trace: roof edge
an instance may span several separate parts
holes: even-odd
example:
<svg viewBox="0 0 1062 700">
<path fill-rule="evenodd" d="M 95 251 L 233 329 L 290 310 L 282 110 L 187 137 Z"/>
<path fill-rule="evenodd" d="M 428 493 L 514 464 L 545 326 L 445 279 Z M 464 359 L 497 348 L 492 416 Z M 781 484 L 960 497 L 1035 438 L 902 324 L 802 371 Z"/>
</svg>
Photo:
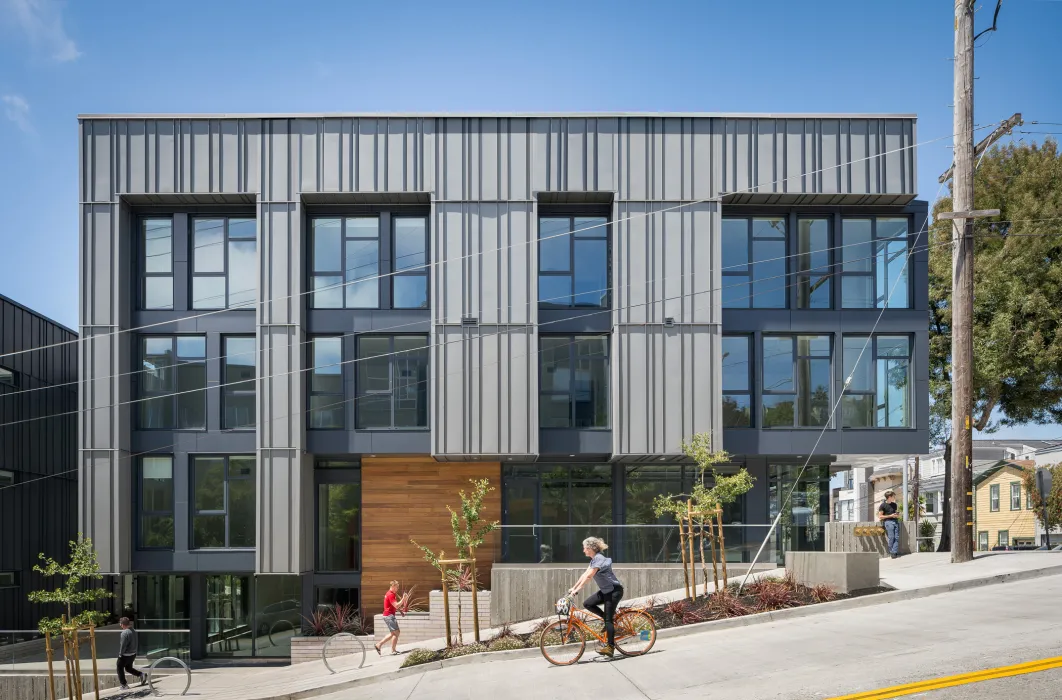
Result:
<svg viewBox="0 0 1062 700">
<path fill-rule="evenodd" d="M 644 118 L 670 117 L 674 118 L 793 119 L 902 119 L 917 120 L 917 115 L 906 113 L 816 113 L 686 112 L 573 112 L 339 112 L 298 113 L 294 112 L 266 113 L 94 113 L 77 114 L 78 120 L 175 119 L 254 119 L 349 118 L 621 118 L 625 117 Z"/>
<path fill-rule="evenodd" d="M 78 332 L 55 320 L 3 294 L 0 294 L 0 300 L 11 304 L 21 309 L 26 312 L 34 315 L 44 321 L 64 330 L 77 338 L 80 337 Z"/>
</svg>

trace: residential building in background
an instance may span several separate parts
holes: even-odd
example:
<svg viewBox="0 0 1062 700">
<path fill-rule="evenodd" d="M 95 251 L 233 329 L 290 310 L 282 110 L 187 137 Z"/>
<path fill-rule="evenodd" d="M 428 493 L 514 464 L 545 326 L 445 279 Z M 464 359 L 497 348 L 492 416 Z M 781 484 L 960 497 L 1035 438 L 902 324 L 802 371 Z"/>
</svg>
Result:
<svg viewBox="0 0 1062 700">
<path fill-rule="evenodd" d="M 0 538 L 0 630 L 35 630 L 40 617 L 59 615 L 59 608 L 29 603 L 27 594 L 44 587 L 44 578 L 32 570 L 41 552 L 64 563 L 69 555 L 69 542 L 77 538 L 77 414 L 78 406 L 77 333 L 13 301 L 0 294 Z"/>
<path fill-rule="evenodd" d="M 677 534 L 651 511 L 655 495 L 688 491 L 696 475 L 680 443 L 703 431 L 752 473 L 756 486 L 726 511 L 728 558 L 748 562 L 780 510 L 787 517 L 767 556 L 823 547 L 833 473 L 848 466 L 841 455 L 927 452 L 928 431 L 926 203 L 915 199 L 915 118 L 908 115 L 513 115 L 84 116 L 80 119 L 83 373 L 80 518 L 107 572 L 123 576 L 123 596 L 142 622 L 191 629 L 191 656 L 285 656 L 292 627 L 317 607 L 346 601 L 372 612 L 392 579 L 430 591 L 439 577 L 408 540 L 454 555 L 447 509 L 472 478 L 491 480 L 483 518 L 503 523 L 498 538 L 478 551 L 480 579 L 488 582 L 493 563 L 583 563 L 580 541 L 591 533 L 605 538 L 617 563 L 678 561 Z M 835 415 L 832 409 L 848 377 L 853 379 Z"/>
<path fill-rule="evenodd" d="M 1036 520 L 1031 501 L 1022 476 L 1036 465 L 1032 460 L 1002 460 L 974 477 L 974 527 L 976 550 L 987 551 L 998 547 L 1031 546 L 1036 543 Z"/>
</svg>

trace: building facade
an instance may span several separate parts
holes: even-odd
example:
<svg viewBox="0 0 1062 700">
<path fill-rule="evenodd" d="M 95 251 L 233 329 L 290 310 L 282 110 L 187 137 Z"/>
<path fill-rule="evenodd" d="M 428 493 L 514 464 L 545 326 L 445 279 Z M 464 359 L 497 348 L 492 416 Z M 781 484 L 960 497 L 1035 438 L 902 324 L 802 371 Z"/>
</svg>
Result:
<svg viewBox="0 0 1062 700">
<path fill-rule="evenodd" d="M 677 555 L 671 529 L 652 514 L 652 496 L 684 491 L 696 476 L 680 443 L 702 431 L 756 477 L 754 489 L 727 510 L 729 556 L 746 561 L 781 509 L 785 526 L 773 549 L 821 547 L 830 509 L 828 480 L 838 454 L 927 450 L 927 206 L 915 198 L 915 119 L 907 115 L 450 115 L 85 116 L 81 118 L 82 353 L 81 516 L 108 573 L 128 575 L 127 594 L 140 616 L 190 626 L 192 655 L 286 653 L 280 630 L 317 606 L 350 601 L 373 613 L 391 578 L 429 590 L 438 577 L 408 540 L 454 555 L 447 510 L 471 479 L 490 479 L 484 517 L 502 522 L 500 536 L 477 553 L 481 581 L 493 562 L 577 562 L 582 538 L 594 532 L 611 539 L 617 561 L 663 561 Z M 835 415 L 831 411 L 848 377 L 853 379 Z"/>
<path fill-rule="evenodd" d="M 77 444 L 76 421 L 78 386 L 76 333 L 71 330 L 7 298 L 0 295 L 0 533 L 4 533 L 0 547 L 0 630 L 35 630 L 40 617 L 59 615 L 57 607 L 31 604 L 26 597 L 32 591 L 44 588 L 44 578 L 32 571 L 40 553 L 65 563 L 69 553 L 69 542 L 77 538 Z"/>
</svg>

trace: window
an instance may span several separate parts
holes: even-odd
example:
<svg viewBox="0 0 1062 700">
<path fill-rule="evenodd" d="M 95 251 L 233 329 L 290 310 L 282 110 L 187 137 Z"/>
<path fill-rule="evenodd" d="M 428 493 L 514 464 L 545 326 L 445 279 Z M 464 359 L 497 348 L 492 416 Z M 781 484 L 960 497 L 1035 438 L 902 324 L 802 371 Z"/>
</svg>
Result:
<svg viewBox="0 0 1062 700">
<path fill-rule="evenodd" d="M 19 587 L 19 576 L 17 571 L 0 571 L 0 589 L 5 588 Z"/>
<path fill-rule="evenodd" d="M 936 514 L 937 510 L 938 496 L 938 492 L 931 491 L 925 493 L 925 510 L 926 514 Z"/>
<path fill-rule="evenodd" d="M 5 470 L 0 470 L 0 488 L 2 488 L 14 485 L 16 481 L 16 476 L 13 471 Z"/>
<path fill-rule="evenodd" d="M 393 217 L 393 248 L 394 274 L 391 279 L 392 283 L 392 307 L 398 309 L 425 309 L 429 307 L 427 253 L 428 249 L 427 222 L 424 217 Z"/>
<path fill-rule="evenodd" d="M 171 219 L 148 219 L 141 221 L 140 231 L 141 241 L 143 282 L 142 295 L 142 308 L 149 310 L 161 309 L 166 310 L 173 310 L 173 228 Z"/>
<path fill-rule="evenodd" d="M 140 375 L 140 429 L 181 429 L 202 430 L 206 428 L 206 342 L 204 336 L 141 337 L 142 371 Z"/>
<path fill-rule="evenodd" d="M 1009 531 L 1004 530 L 998 532 L 998 546 L 1009 546 L 1010 544 Z"/>
<path fill-rule="evenodd" d="M 869 343 L 867 336 L 843 336 L 843 349 L 844 376 L 852 379 L 845 393 L 842 405 L 843 426 L 847 428 L 860 428 L 911 427 L 911 344 L 909 336 L 874 336 Z"/>
<path fill-rule="evenodd" d="M 254 337 L 241 337 L 233 336 L 224 338 L 223 380 L 225 384 L 223 392 L 223 428 L 228 429 L 254 429 L 256 422 L 256 341 Z"/>
<path fill-rule="evenodd" d="M 990 487 L 990 511 L 995 512 L 1000 510 L 1000 489 L 999 484 L 992 484 Z"/>
<path fill-rule="evenodd" d="M 908 274 L 906 256 L 908 249 L 908 218 L 845 218 L 842 223 L 842 279 L 841 284 L 842 308 L 909 308 Z"/>
<path fill-rule="evenodd" d="M 751 368 L 750 356 L 751 344 L 749 336 L 723 336 L 722 341 L 722 388 L 723 428 L 752 428 L 751 415 Z"/>
<path fill-rule="evenodd" d="M 318 571 L 356 571 L 360 569 L 360 483 L 330 483 L 318 485 L 318 501 L 317 505 L 318 525 Z"/>
<path fill-rule="evenodd" d="M 723 277 L 722 302 L 723 308 L 785 308 L 788 287 L 786 279 L 786 223 L 784 218 L 735 218 L 722 220 L 722 271 Z"/>
<path fill-rule="evenodd" d="M 356 429 L 428 428 L 428 369 L 429 365 L 428 340 L 427 336 L 359 336 L 357 340 L 357 382 Z"/>
<path fill-rule="evenodd" d="M 257 229 L 255 220 L 246 218 L 194 218 L 193 222 L 192 241 L 192 309 L 215 309 L 239 307 L 247 307 L 255 303 L 257 292 Z"/>
<path fill-rule="evenodd" d="M 1032 491 L 1031 489 L 1026 491 L 1026 510 L 1033 510 L 1033 504 Z"/>
<path fill-rule="evenodd" d="M 8 386 L 17 387 L 17 376 L 14 371 L 4 367 L 0 367 L 0 386 Z"/>
<path fill-rule="evenodd" d="M 835 503 L 834 521 L 853 521 L 853 500 L 845 500 L 840 500 Z"/>
<path fill-rule="evenodd" d="M 608 222 L 605 217 L 541 217 L 539 223 L 539 308 L 606 308 L 610 305 L 609 276 L 610 272 Z"/>
<path fill-rule="evenodd" d="M 608 354 L 609 336 L 540 336 L 540 428 L 605 428 L 609 426 Z"/>
<path fill-rule="evenodd" d="M 250 548 L 255 546 L 255 456 L 205 457 L 193 457 L 193 548 Z"/>
<path fill-rule="evenodd" d="M 989 533 L 986 531 L 978 531 L 978 551 L 988 551 L 989 547 Z"/>
<path fill-rule="evenodd" d="M 804 309 L 828 309 L 832 307 L 830 278 L 833 273 L 830 266 L 829 219 L 799 219 L 798 223 L 797 288 L 797 307 Z"/>
<path fill-rule="evenodd" d="M 380 270 L 380 225 L 378 217 L 316 218 L 312 223 L 313 309 L 339 308 L 379 308 Z"/>
<path fill-rule="evenodd" d="M 174 549 L 174 492 L 172 456 L 158 456 L 156 457 L 141 457 L 140 462 L 140 549 Z"/>
<path fill-rule="evenodd" d="M 341 429 L 345 428 L 344 391 L 342 356 L 342 337 L 318 337 L 312 339 L 312 368 L 310 380 L 310 398 L 309 427 L 316 429 Z"/>
<path fill-rule="evenodd" d="M 768 336 L 763 338 L 763 427 L 821 427 L 826 425 L 830 415 L 832 387 L 831 374 L 831 339 L 829 335 L 801 336 Z"/>
<path fill-rule="evenodd" d="M 1021 483 L 1016 481 L 1017 482 L 1011 482 L 1010 486 L 1011 496 L 1011 501 L 1010 510 L 1015 511 L 1021 509 Z"/>
</svg>

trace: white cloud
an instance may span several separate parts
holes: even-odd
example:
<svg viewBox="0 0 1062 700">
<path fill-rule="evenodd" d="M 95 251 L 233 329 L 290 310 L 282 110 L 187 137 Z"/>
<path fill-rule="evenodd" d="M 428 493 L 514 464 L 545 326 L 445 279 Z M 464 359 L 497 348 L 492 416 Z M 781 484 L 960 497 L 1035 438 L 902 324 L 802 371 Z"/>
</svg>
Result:
<svg viewBox="0 0 1062 700">
<path fill-rule="evenodd" d="M 30 107 L 27 101 L 19 95 L 7 94 L 0 97 L 4 105 L 5 113 L 8 119 L 18 126 L 24 132 L 32 134 L 34 130 L 29 118 Z"/>
<path fill-rule="evenodd" d="M 18 28 L 24 33 L 31 44 L 47 52 L 55 61 L 64 62 L 76 60 L 81 54 L 75 42 L 67 35 L 62 23 L 62 4 L 56 0 L 0 0 L 0 4 L 11 16 Z"/>
</svg>

